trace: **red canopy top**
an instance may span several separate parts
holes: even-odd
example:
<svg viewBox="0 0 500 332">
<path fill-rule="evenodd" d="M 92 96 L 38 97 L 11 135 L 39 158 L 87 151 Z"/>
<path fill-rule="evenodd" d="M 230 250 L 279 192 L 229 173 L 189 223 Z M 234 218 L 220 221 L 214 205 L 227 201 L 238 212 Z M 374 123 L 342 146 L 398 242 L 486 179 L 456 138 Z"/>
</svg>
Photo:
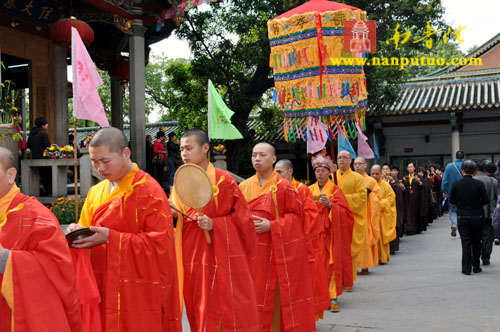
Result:
<svg viewBox="0 0 500 332">
<path fill-rule="evenodd" d="M 297 7 L 274 18 L 275 19 L 288 18 L 296 14 L 301 14 L 311 12 L 317 12 L 334 11 L 342 9 L 347 9 L 358 10 L 359 8 L 340 3 L 334 1 L 322 0 L 311 0 Z"/>
</svg>

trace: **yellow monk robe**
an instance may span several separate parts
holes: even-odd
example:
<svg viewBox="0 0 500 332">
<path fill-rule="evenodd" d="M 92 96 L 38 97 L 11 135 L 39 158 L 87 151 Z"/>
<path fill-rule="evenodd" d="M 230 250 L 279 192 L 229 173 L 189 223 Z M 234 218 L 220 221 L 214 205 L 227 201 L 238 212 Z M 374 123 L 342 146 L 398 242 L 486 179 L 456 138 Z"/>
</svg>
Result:
<svg viewBox="0 0 500 332">
<path fill-rule="evenodd" d="M 378 265 L 379 258 L 378 245 L 380 234 L 380 212 L 381 208 L 380 204 L 381 196 L 379 187 L 375 179 L 371 177 L 365 172 L 363 176 L 367 188 L 371 190 L 370 194 L 368 194 L 367 207 L 367 219 L 366 236 L 364 244 L 360 252 L 358 260 L 358 268 L 370 268 Z"/>
<path fill-rule="evenodd" d="M 381 200 L 380 199 L 381 207 L 380 230 L 379 247 L 379 253 L 382 263 L 387 263 L 390 259 L 390 242 L 396 238 L 396 225 L 397 221 L 396 198 L 394 191 L 389 183 L 383 180 L 377 182 L 380 188 Z"/>
<path fill-rule="evenodd" d="M 353 279 L 355 282 L 357 275 L 357 266 L 358 256 L 363 245 L 366 237 L 367 217 L 367 188 L 363 176 L 349 169 L 342 175 L 341 170 L 337 170 L 338 185 L 342 190 L 348 202 L 354 217 L 354 224 L 352 238 L 351 249 L 353 273 Z"/>
<path fill-rule="evenodd" d="M 20 193 L 19 189 L 15 184 L 0 200 L 0 242 L 4 248 L 10 251 L 3 274 L 0 270 L 0 283 L 1 287 L 0 304 L 0 331 L 29 332 L 78 332 L 82 331 L 82 326 L 77 281 L 69 247 L 59 224 L 55 216 L 35 198 Z"/>
<path fill-rule="evenodd" d="M 330 299 L 336 299 L 343 291 L 343 287 L 353 287 L 352 272 L 352 266 L 351 247 L 353 223 L 353 216 L 346 199 L 340 188 L 328 180 L 321 190 L 317 182 L 309 187 L 312 193 L 318 209 L 318 217 L 311 230 L 316 237 L 315 243 L 317 243 L 322 256 L 328 282 L 329 282 L 329 295 Z M 324 194 L 329 198 L 333 208 L 329 209 L 319 201 L 320 194 Z"/>
<path fill-rule="evenodd" d="M 252 215 L 268 219 L 270 223 L 270 231 L 258 234 L 257 259 L 257 267 L 254 279 L 258 306 L 262 324 L 263 331 L 296 331 L 307 332 L 316 331 L 315 322 L 315 303 L 313 286 L 314 274 L 314 255 L 307 233 L 307 226 L 304 222 L 304 209 L 297 193 L 290 183 L 274 171 L 261 187 L 257 174 L 240 184 L 240 188 L 251 209 Z"/>
<path fill-rule="evenodd" d="M 93 226 L 110 228 L 108 243 L 91 248 L 90 253 L 92 265 L 102 300 L 101 308 L 104 330 L 109 331 L 144 331 L 151 332 L 174 331 L 178 332 L 182 330 L 175 254 L 172 216 L 168 200 L 163 190 L 151 176 L 141 170 L 134 163 L 134 169 L 127 174 L 110 193 L 110 182 L 105 180 L 92 187 L 87 196 L 82 211 L 79 224 L 85 227 Z"/>
<path fill-rule="evenodd" d="M 253 287 L 252 273 L 255 269 L 257 238 L 249 207 L 236 182 L 229 172 L 216 168 L 209 162 L 206 172 L 213 186 L 213 196 L 202 212 L 213 220 L 213 229 L 209 231 L 212 243 L 208 244 L 205 239 L 203 231 L 196 222 L 178 215 L 175 239 L 179 278 L 182 282 L 180 288 L 182 292 L 191 331 L 196 332 L 218 331 L 245 332 L 260 331 L 260 319 Z M 170 199 L 178 209 L 194 218 L 197 211 L 184 204 L 177 195 L 174 187 Z"/>
</svg>

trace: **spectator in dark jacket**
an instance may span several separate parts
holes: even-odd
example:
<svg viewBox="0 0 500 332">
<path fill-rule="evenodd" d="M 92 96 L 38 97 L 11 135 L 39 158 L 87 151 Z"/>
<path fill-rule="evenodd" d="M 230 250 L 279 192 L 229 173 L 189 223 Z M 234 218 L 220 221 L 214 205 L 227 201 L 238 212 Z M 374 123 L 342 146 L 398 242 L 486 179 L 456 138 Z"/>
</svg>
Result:
<svg viewBox="0 0 500 332">
<path fill-rule="evenodd" d="M 50 140 L 46 131 L 48 127 L 47 119 L 40 117 L 35 120 L 35 126 L 30 132 L 27 144 L 29 149 L 31 150 L 31 159 L 42 159 L 44 150 L 51 146 Z"/>
<path fill-rule="evenodd" d="M 27 145 L 31 152 L 31 159 L 40 159 L 44 158 L 43 154 L 44 150 L 50 147 L 51 145 L 48 135 L 46 131 L 48 127 L 48 122 L 44 117 L 40 117 L 35 120 L 35 126 L 30 132 L 28 140 Z M 47 195 L 51 195 L 52 191 L 52 172 L 51 167 L 39 167 L 39 173 L 41 180 L 43 186 Z"/>
<path fill-rule="evenodd" d="M 495 235 L 500 233 L 500 194 L 496 203 L 496 207 L 494 210 L 492 218 L 492 224 L 493 226 Z M 495 236 L 495 240 L 494 241 L 495 245 L 500 245 L 500 240 L 499 238 Z"/>
<path fill-rule="evenodd" d="M 178 143 L 177 140 L 175 132 L 171 132 L 168 134 L 169 140 L 167 144 L 168 156 L 168 181 L 170 186 L 174 186 L 174 175 L 176 171 L 178 165 L 177 164 L 178 159 L 179 161 L 180 148 Z"/>
<path fill-rule="evenodd" d="M 489 203 L 489 199 L 484 185 L 481 181 L 473 179 L 473 175 L 477 172 L 477 166 L 475 161 L 467 160 L 462 163 L 462 172 L 463 178 L 455 182 L 452 187 L 449 198 L 451 204 L 457 205 L 457 221 L 462 247 L 462 273 L 466 275 L 471 275 L 471 269 L 474 273 L 478 273 L 482 271 L 480 266 L 481 244 L 481 239 L 483 230 L 484 216 L 485 216 L 483 206 Z"/>
<path fill-rule="evenodd" d="M 489 203 L 483 207 L 485 214 L 485 221 L 483 226 L 482 245 L 482 251 L 481 258 L 484 265 L 490 265 L 490 257 L 492 252 L 492 248 L 494 239 L 494 232 L 491 220 L 493 211 L 494 211 L 497 198 L 500 193 L 497 181 L 493 178 L 489 176 L 485 173 L 486 163 L 483 159 L 477 162 L 478 171 L 473 178 L 482 182 L 484 185 L 489 198 Z"/>
</svg>

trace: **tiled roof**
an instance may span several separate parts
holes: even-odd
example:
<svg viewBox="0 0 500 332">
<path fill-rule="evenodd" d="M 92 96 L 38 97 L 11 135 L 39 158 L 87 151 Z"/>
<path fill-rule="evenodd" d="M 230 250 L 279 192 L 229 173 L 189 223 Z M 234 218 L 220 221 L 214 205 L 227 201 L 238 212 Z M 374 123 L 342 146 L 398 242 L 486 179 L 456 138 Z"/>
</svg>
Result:
<svg viewBox="0 0 500 332">
<path fill-rule="evenodd" d="M 492 76 L 466 77 L 458 77 L 454 79 L 449 78 L 442 80 L 434 79 L 416 83 L 408 83 L 401 86 L 400 98 L 390 107 L 386 110 L 385 115 L 411 114 L 433 112 L 444 112 L 464 110 L 485 110 L 500 107 L 500 75 Z"/>
</svg>

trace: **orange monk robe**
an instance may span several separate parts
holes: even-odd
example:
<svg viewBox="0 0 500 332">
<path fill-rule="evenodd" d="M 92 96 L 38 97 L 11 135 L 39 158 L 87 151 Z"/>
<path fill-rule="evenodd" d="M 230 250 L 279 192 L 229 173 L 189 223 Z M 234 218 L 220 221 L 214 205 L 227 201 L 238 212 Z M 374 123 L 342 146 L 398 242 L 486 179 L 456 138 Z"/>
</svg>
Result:
<svg viewBox="0 0 500 332">
<path fill-rule="evenodd" d="M 349 169 L 342 175 L 340 168 L 337 173 L 338 184 L 346 198 L 354 217 L 354 223 L 352 237 L 351 249 L 353 273 L 353 279 L 355 282 L 357 275 L 357 263 L 359 254 L 365 240 L 366 236 L 367 218 L 366 220 L 367 210 L 367 188 L 363 176 Z"/>
<path fill-rule="evenodd" d="M 209 231 L 212 243 L 208 244 L 205 239 L 204 233 L 195 222 L 179 215 L 176 230 L 176 251 L 178 259 L 181 283 L 191 331 L 195 332 L 208 331 L 260 331 L 260 319 L 257 308 L 257 303 L 253 287 L 252 272 L 255 268 L 257 238 L 249 207 L 233 177 L 226 171 L 215 168 L 209 162 L 207 172 L 214 189 L 212 198 L 202 212 L 213 220 L 213 229 Z M 197 212 L 183 203 L 176 194 L 174 185 L 174 190 L 170 198 L 180 210 L 193 217 Z"/>
<path fill-rule="evenodd" d="M 101 310 L 104 329 L 108 331 L 145 331 L 149 332 L 172 331 L 181 331 L 181 319 L 179 299 L 172 216 L 167 197 L 161 187 L 151 176 L 139 169 L 134 164 L 134 169 L 125 176 L 110 194 L 110 182 L 105 180 L 92 187 L 87 196 L 80 219 L 80 225 L 85 226 L 106 227 L 110 229 L 108 243 L 94 247 L 90 251 L 92 265 L 101 296 Z"/>
<path fill-rule="evenodd" d="M 0 199 L 0 242 L 4 248 L 10 251 L 5 269 L 0 276 L 1 293 L 0 300 L 0 331 L 29 332 L 33 331 L 42 332 L 78 332 L 82 330 L 77 282 L 70 251 L 62 230 L 56 218 L 50 211 L 34 198 L 21 194 L 15 184 L 6 195 Z"/>
<path fill-rule="evenodd" d="M 270 231 L 258 234 L 257 270 L 254 279 L 257 298 L 263 331 L 297 331 L 306 332 L 315 331 L 314 296 L 313 286 L 314 274 L 314 255 L 309 248 L 307 233 L 303 207 L 297 193 L 290 183 L 273 172 L 261 187 L 257 174 L 240 184 L 241 190 L 245 198 L 249 203 L 252 214 L 270 220 Z"/>
<path fill-rule="evenodd" d="M 353 287 L 351 248 L 352 234 L 354 219 L 346 199 L 339 187 L 328 180 L 320 191 L 318 183 L 313 184 L 309 187 L 311 190 L 319 212 L 317 220 L 312 231 L 317 237 L 326 272 L 327 278 L 329 282 L 329 298 L 336 299 L 343 291 L 343 287 Z M 330 200 L 333 208 L 329 209 L 319 201 L 320 194 L 325 194 Z"/>
<path fill-rule="evenodd" d="M 396 224 L 397 220 L 396 197 L 394 192 L 390 184 L 383 180 L 377 182 L 380 188 L 381 200 L 380 199 L 381 207 L 380 230 L 379 247 L 379 253 L 382 263 L 387 263 L 390 259 L 390 242 L 396 238 Z"/>
<path fill-rule="evenodd" d="M 314 281 L 315 311 L 316 320 L 323 319 L 323 311 L 329 308 L 330 304 L 328 292 L 328 286 L 324 262 L 324 256 L 321 251 L 321 247 L 319 244 L 319 234 L 311 234 L 312 227 L 317 228 L 316 224 L 318 223 L 318 209 L 311 192 L 307 186 L 293 178 L 291 184 L 296 190 L 303 205 L 304 209 L 307 235 L 308 235 L 311 243 L 310 247 L 314 255 L 315 260 Z"/>
<path fill-rule="evenodd" d="M 375 179 L 371 177 L 365 172 L 363 176 L 367 188 L 371 190 L 370 194 L 368 194 L 367 207 L 367 223 L 365 240 L 360 252 L 358 260 L 358 268 L 369 268 L 377 266 L 379 261 L 378 245 L 380 234 L 380 217 L 381 207 L 380 202 L 381 198 L 380 189 Z"/>
</svg>

